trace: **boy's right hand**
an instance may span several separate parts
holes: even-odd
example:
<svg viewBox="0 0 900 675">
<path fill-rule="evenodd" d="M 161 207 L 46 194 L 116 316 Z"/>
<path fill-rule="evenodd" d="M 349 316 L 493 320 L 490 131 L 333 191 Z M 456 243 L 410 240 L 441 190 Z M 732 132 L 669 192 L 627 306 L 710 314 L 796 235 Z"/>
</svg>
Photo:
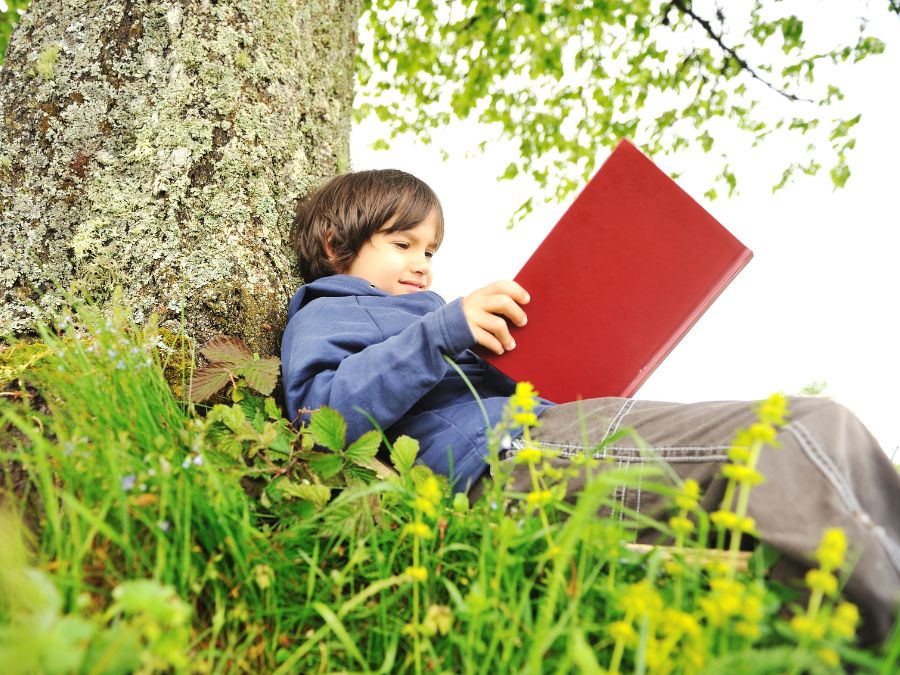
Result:
<svg viewBox="0 0 900 675">
<path fill-rule="evenodd" d="M 525 313 L 520 306 L 529 302 L 530 298 L 527 292 L 515 281 L 497 281 L 466 296 L 462 301 L 462 308 L 469 327 L 477 343 L 495 353 L 500 354 L 515 347 L 515 343 L 504 316 L 518 326 L 524 326 L 527 320 Z"/>
</svg>

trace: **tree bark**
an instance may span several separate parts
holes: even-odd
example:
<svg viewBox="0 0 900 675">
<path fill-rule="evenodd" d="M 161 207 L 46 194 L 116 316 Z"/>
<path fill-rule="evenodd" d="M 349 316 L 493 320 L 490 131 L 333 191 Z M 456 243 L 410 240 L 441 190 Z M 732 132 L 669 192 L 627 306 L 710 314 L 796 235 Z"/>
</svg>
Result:
<svg viewBox="0 0 900 675">
<path fill-rule="evenodd" d="M 13 36 L 0 76 L 3 127 L 0 131 L 0 333 L 25 333 L 65 305 L 72 292 L 105 303 L 116 286 L 139 323 L 156 311 L 165 327 L 184 331 L 201 342 L 219 333 L 242 336 L 260 354 L 277 353 L 288 298 L 300 281 L 287 238 L 295 200 L 322 178 L 349 169 L 349 140 L 359 0 L 187 0 L 172 2 L 145 0 L 34 0 Z"/>
</svg>

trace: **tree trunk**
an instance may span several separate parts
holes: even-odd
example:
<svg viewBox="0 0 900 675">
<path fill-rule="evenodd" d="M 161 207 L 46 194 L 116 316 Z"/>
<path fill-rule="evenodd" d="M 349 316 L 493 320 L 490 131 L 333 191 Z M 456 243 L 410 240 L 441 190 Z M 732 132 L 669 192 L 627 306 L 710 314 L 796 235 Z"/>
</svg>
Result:
<svg viewBox="0 0 900 675">
<path fill-rule="evenodd" d="M 0 333 L 32 331 L 35 322 L 62 307 L 72 291 L 103 303 L 117 286 L 138 323 L 158 311 L 162 325 L 179 331 L 184 310 L 185 332 L 202 341 L 218 333 L 242 336 L 260 354 L 276 353 L 289 297 L 300 280 L 287 239 L 295 200 L 322 178 L 347 169 L 359 0 L 186 0 L 169 3 L 146 0 L 34 0 L 13 36 L 0 76 L 0 104 L 3 114 L 0 153 Z"/>
</svg>

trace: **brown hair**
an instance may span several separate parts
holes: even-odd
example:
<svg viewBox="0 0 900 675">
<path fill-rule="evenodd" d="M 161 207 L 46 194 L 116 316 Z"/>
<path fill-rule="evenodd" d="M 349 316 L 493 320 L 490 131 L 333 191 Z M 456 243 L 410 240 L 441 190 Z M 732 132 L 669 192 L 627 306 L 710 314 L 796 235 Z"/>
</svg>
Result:
<svg viewBox="0 0 900 675">
<path fill-rule="evenodd" d="M 403 171 L 389 169 L 353 172 L 337 176 L 310 192 L 297 208 L 291 231 L 291 241 L 298 259 L 304 281 L 309 282 L 321 277 L 339 273 L 348 268 L 364 244 L 377 232 L 384 228 L 388 232 L 406 231 L 418 225 L 434 210 L 438 214 L 437 245 L 440 245 L 443 235 L 443 216 L 440 203 L 434 191 L 421 180 Z"/>
</svg>

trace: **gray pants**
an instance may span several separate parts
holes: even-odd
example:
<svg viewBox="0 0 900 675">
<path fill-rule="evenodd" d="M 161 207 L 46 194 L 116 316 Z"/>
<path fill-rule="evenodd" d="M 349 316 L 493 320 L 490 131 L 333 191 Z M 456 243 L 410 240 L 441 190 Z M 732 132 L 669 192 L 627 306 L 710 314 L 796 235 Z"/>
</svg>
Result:
<svg viewBox="0 0 900 675">
<path fill-rule="evenodd" d="M 855 416 L 844 407 L 828 399 L 796 398 L 789 401 L 789 419 L 776 438 L 782 447 L 764 449 L 757 467 L 767 480 L 752 490 L 748 514 L 755 519 L 761 540 L 779 549 L 783 555 L 772 574 L 802 578 L 803 569 L 815 564 L 812 556 L 826 527 L 841 527 L 847 536 L 851 553 L 860 556 L 845 589 L 847 598 L 859 605 L 864 620 L 860 635 L 864 642 L 883 641 L 894 622 L 900 602 L 900 475 L 870 433 Z M 610 460 L 606 465 L 626 470 L 663 459 L 682 479 L 695 478 L 703 489 L 702 507 L 713 512 L 723 497 L 725 482 L 719 473 L 736 430 L 757 420 L 749 402 L 665 403 L 616 398 L 602 398 L 556 406 L 544 412 L 532 437 L 560 453 L 556 463 L 567 464 L 568 458 L 584 451 L 583 426 L 591 449 L 623 428 L 632 428 L 650 449 L 640 450 L 631 436 L 625 436 L 595 451 L 594 456 Z M 615 491 L 614 498 L 628 508 L 657 517 L 665 506 L 657 493 L 645 491 L 635 482 Z M 513 489 L 527 491 L 531 484 L 526 465 L 516 464 L 513 469 Z M 584 479 L 575 478 L 569 482 L 569 495 L 574 495 L 584 486 Z M 477 483 L 472 490 L 477 497 L 485 487 Z"/>
</svg>

